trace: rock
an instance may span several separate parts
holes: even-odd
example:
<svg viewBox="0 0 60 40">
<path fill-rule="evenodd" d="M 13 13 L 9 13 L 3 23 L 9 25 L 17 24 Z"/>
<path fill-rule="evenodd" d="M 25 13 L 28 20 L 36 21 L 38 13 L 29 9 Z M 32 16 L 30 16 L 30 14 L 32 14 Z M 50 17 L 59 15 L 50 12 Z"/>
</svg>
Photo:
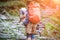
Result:
<svg viewBox="0 0 60 40">
<path fill-rule="evenodd" d="M 9 28 L 16 28 L 18 26 L 15 25 L 13 25 Z"/>
<path fill-rule="evenodd" d="M 0 24 L 2 22 L 1 18 L 0 20 Z"/>
<path fill-rule="evenodd" d="M 0 14 L 0 19 L 5 20 L 13 20 L 13 18 L 11 18 L 5 15 Z"/>
<path fill-rule="evenodd" d="M 0 22 L 0 27 L 4 27 L 5 26 L 1 23 Z"/>
<path fill-rule="evenodd" d="M 7 19 L 6 16 L 0 14 L 0 19 Z"/>
<path fill-rule="evenodd" d="M 25 37 L 24 34 L 19 34 L 21 35 L 17 35 L 16 38 L 19 39 L 26 39 L 26 35 Z"/>
<path fill-rule="evenodd" d="M 0 24 L 0 29 L 1 27 L 0 32 L 3 32 L 1 33 L 0 33 L 0 37 L 3 38 L 9 38 L 16 37 L 18 39 L 26 39 L 26 36 L 24 35 L 25 27 L 24 25 L 20 23 L 17 25 L 17 21 L 18 21 L 17 17 L 15 18 L 16 17 L 13 18 L 12 16 L 10 17 L 14 19 L 12 22 L 6 21 L 2 21 Z M 5 15 L 3 15 L 3 18 L 2 16 L 1 14 L 1 16 L 2 18 L 0 18 L 4 20 L 7 19 Z M 5 17 L 5 18 L 4 19 L 4 17 Z"/>
<path fill-rule="evenodd" d="M 10 34 L 6 34 L 0 33 L 0 38 L 11 38 L 11 35 Z"/>
</svg>

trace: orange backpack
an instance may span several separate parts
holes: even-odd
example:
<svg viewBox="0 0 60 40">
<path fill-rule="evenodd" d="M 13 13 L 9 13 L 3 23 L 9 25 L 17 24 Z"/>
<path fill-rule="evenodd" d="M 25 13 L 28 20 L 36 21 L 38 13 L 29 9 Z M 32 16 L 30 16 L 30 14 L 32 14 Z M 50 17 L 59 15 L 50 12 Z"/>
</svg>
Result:
<svg viewBox="0 0 60 40">
<path fill-rule="evenodd" d="M 34 2 L 30 2 L 30 5 L 29 3 L 28 8 L 29 20 L 31 23 L 35 24 L 39 22 L 40 22 L 40 7 L 39 3 Z"/>
</svg>

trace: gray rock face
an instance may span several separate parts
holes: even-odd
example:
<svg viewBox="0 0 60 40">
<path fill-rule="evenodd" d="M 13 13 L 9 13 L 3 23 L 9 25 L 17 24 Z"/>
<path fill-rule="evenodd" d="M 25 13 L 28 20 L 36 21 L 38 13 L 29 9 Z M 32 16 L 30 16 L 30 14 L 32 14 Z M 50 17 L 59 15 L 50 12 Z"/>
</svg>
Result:
<svg viewBox="0 0 60 40">
<path fill-rule="evenodd" d="M 0 13 L 0 19 L 5 20 L 14 20 L 9 16 L 11 15 L 7 12 L 4 12 Z"/>
<path fill-rule="evenodd" d="M 7 34 L 0 33 L 0 38 L 11 38 L 11 35 Z"/>
<path fill-rule="evenodd" d="M 3 15 L 0 15 L 0 18 L 3 19 L 7 19 L 7 17 Z"/>
<path fill-rule="evenodd" d="M 16 38 L 16 39 L 26 39 L 26 36 L 24 35 L 24 32 L 25 32 L 25 28 L 24 28 L 24 25 L 21 24 L 21 23 L 18 23 L 18 25 L 17 25 L 18 17 L 15 18 L 15 17 L 13 18 L 13 16 L 10 16 L 14 19 L 13 21 L 9 21 L 9 20 L 8 21 L 5 20 L 4 19 L 7 19 L 7 17 L 5 15 L 0 15 L 0 19 L 3 19 L 3 20 L 0 20 L 1 22 L 0 22 L 0 38 L 7 38 L 8 39 L 8 38 Z M 3 20 L 4 20 L 4 21 Z"/>
</svg>

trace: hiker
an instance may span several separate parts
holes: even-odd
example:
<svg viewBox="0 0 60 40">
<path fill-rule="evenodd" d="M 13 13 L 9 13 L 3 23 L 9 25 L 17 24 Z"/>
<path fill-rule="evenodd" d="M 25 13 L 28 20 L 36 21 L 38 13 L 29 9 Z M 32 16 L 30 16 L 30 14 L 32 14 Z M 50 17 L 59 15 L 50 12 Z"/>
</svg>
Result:
<svg viewBox="0 0 60 40">
<path fill-rule="evenodd" d="M 21 9 L 19 11 L 19 16 L 20 20 L 19 18 L 19 23 L 24 25 L 26 29 L 29 21 L 28 20 L 28 13 L 27 8 L 23 7 L 21 7 Z M 27 36 L 28 36 L 28 35 L 27 34 Z"/>
<path fill-rule="evenodd" d="M 28 0 L 27 3 L 27 7 L 28 15 L 27 19 L 28 17 L 28 22 L 26 26 L 26 28 L 27 40 L 35 40 L 35 36 L 34 36 L 36 33 L 36 28 L 38 23 L 39 25 L 40 21 L 40 16 L 41 18 L 40 13 L 40 6 L 38 2 L 40 0 Z"/>
</svg>

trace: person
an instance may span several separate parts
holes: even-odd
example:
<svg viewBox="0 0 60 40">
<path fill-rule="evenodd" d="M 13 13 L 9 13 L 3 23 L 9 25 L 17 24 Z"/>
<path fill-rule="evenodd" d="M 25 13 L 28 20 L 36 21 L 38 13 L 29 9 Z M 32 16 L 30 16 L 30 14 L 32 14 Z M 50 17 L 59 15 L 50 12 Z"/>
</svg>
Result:
<svg viewBox="0 0 60 40">
<path fill-rule="evenodd" d="M 25 26 L 27 26 L 29 21 L 28 20 L 28 12 L 26 7 L 21 7 L 21 9 L 19 11 L 19 23 L 23 24 L 25 27 L 26 29 L 27 27 Z M 28 39 L 28 34 L 27 37 Z M 26 34 L 27 34 L 27 33 L 26 32 Z"/>
<path fill-rule="evenodd" d="M 36 30 L 37 24 L 41 23 L 39 22 L 35 24 L 31 22 L 30 23 L 29 16 L 28 14 L 28 25 L 27 23 L 26 28 L 27 40 L 35 40 L 35 36 L 34 35 L 36 34 Z M 40 8 L 38 1 L 40 0 L 28 0 L 27 3 L 27 8 L 29 8 L 29 4 L 32 8 L 33 6 L 31 6 L 30 3 L 34 3 L 35 4 L 36 2 L 36 6 L 37 4 Z M 36 11 L 37 11 L 38 10 L 39 12 L 40 13 L 40 9 L 38 9 L 37 10 L 35 8 Z M 31 12 L 32 9 L 29 11 L 33 14 L 33 11 Z M 34 10 L 35 7 L 33 8 Z M 38 15 L 40 16 L 40 14 Z M 38 7 L 37 6 L 37 8 L 38 8 Z M 28 9 L 28 10 L 29 10 L 30 9 Z M 28 13 L 29 15 L 29 12 Z"/>
</svg>

